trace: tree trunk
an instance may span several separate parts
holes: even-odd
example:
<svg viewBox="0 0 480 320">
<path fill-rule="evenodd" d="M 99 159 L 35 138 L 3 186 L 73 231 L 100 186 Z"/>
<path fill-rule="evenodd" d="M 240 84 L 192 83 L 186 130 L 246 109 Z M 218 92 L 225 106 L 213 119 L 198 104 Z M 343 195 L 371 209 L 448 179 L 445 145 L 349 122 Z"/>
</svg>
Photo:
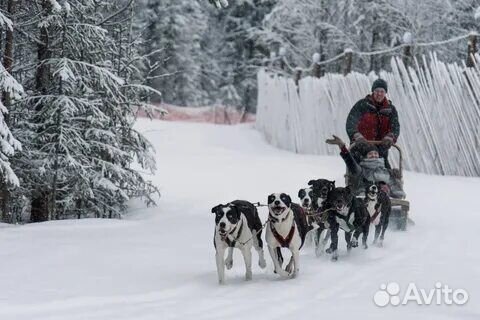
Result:
<svg viewBox="0 0 480 320">
<path fill-rule="evenodd" d="M 50 69 L 48 64 L 42 63 L 51 57 L 51 53 L 49 49 L 49 37 L 47 28 L 43 25 L 40 29 L 40 43 L 37 43 L 37 59 L 38 57 L 35 79 L 35 89 L 42 94 L 47 94 L 48 89 L 50 82 Z M 32 197 L 31 216 L 31 222 L 36 222 L 47 221 L 49 216 L 49 198 L 48 191 L 44 190 L 37 190 Z M 49 1 L 43 0 L 42 3 L 42 9 L 48 15 L 51 10 L 51 5 Z M 40 112 L 44 106 L 39 103 L 36 107 L 35 111 Z M 43 130 L 43 128 L 39 128 L 39 130 Z"/>
<path fill-rule="evenodd" d="M 10 223 L 14 222 L 11 216 L 9 207 L 10 193 L 8 186 L 2 179 L 0 186 L 0 199 L 1 217 L 1 221 Z M 12 29 L 6 28 L 6 38 L 4 54 L 3 65 L 6 71 L 11 74 L 13 65 L 13 44 L 14 38 Z M 16 0 L 8 0 L 7 7 L 7 11 L 14 24 L 15 4 Z M 9 93 L 6 91 L 2 93 L 2 100 L 3 104 L 7 110 L 10 110 L 11 102 L 11 98 Z M 10 121 L 9 117 L 9 113 L 4 114 L 5 123 L 9 125 Z"/>
</svg>

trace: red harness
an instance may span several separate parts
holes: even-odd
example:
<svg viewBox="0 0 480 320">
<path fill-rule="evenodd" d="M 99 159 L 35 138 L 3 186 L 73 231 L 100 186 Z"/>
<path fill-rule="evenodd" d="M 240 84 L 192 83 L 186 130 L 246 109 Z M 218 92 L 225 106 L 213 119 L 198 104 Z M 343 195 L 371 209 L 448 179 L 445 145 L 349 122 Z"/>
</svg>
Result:
<svg viewBox="0 0 480 320">
<path fill-rule="evenodd" d="M 293 220 L 292 226 L 286 238 L 283 238 L 276 230 L 273 225 L 274 224 L 270 224 L 271 230 L 276 240 L 280 243 L 281 247 L 289 247 L 290 243 L 293 238 L 294 233 L 295 229 L 295 221 Z"/>
</svg>

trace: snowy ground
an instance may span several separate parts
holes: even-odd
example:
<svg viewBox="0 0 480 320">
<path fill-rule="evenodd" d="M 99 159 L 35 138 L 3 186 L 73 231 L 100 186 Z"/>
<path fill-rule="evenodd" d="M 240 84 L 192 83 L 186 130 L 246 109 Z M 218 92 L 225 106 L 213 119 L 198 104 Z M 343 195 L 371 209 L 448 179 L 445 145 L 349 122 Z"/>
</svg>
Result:
<svg viewBox="0 0 480 320">
<path fill-rule="evenodd" d="M 310 319 L 328 316 L 334 319 L 440 319 L 478 319 L 480 315 L 480 238 L 479 179 L 452 177 L 439 177 L 410 173 L 406 175 L 406 188 L 416 226 L 405 233 L 387 232 L 385 248 L 356 249 L 348 257 L 340 234 L 341 256 L 335 264 L 326 257 L 315 258 L 312 247 L 302 251 L 300 276 L 296 279 L 282 280 L 272 272 L 271 262 L 267 252 L 268 269 L 262 270 L 257 266 L 255 253 L 253 282 L 243 281 L 244 268 L 240 255 L 236 252 L 233 270 L 227 271 L 227 285 L 218 286 L 212 241 L 214 221 L 209 208 L 236 198 L 265 202 L 268 194 L 274 192 L 287 192 L 293 196 L 309 179 L 323 177 L 342 181 L 344 167 L 340 158 L 298 155 L 275 149 L 267 144 L 251 125 L 223 126 L 193 123 L 151 122 L 142 119 L 138 126 L 151 139 L 157 150 L 159 171 L 153 178 L 161 189 L 162 198 L 157 208 L 143 209 L 138 203 L 125 220 L 88 220 L 52 222 L 22 226 L 0 225 L 0 319 L 30 320 L 57 319 L 132 319 L 279 319 L 284 318 Z M 437 281 L 454 288 L 461 288 L 468 291 L 471 300 L 464 306 L 418 306 L 413 303 L 404 306 L 379 308 L 372 301 L 381 283 L 398 282 L 402 288 L 414 281 L 419 288 L 432 289 Z M 262 207 L 261 215 L 264 219 L 267 213 Z"/>
</svg>

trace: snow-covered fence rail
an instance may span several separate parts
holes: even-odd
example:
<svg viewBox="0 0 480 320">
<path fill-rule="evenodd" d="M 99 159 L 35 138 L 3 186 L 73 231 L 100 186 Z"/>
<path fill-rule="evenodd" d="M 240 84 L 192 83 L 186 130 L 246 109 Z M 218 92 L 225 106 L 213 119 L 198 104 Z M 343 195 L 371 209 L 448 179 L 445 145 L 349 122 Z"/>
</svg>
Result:
<svg viewBox="0 0 480 320">
<path fill-rule="evenodd" d="M 428 59 L 424 57 L 422 61 L 414 60 L 413 66 L 407 68 L 400 58 L 392 58 L 392 72 L 380 72 L 379 76 L 387 81 L 389 85 L 388 93 L 399 113 L 401 129 L 399 142 L 404 152 L 405 169 L 432 174 L 474 176 L 480 176 L 480 70 L 478 64 L 473 68 L 439 62 L 432 53 Z M 307 77 L 300 80 L 297 87 L 292 79 L 261 70 L 258 75 L 259 92 L 256 125 L 270 143 L 281 148 L 301 153 L 328 155 L 337 154 L 338 150 L 326 144 L 324 140 L 332 134 L 338 134 L 348 142 L 345 130 L 345 120 L 350 109 L 356 101 L 369 93 L 372 81 L 378 77 L 374 73 L 367 75 L 356 73 L 351 73 L 345 76 L 340 74 L 327 74 L 321 78 Z"/>
</svg>

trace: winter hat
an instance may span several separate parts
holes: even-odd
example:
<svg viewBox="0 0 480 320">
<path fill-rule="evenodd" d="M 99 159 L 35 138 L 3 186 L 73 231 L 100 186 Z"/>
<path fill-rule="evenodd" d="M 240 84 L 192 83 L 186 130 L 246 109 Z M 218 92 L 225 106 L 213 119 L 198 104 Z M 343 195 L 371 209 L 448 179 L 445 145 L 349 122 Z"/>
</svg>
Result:
<svg viewBox="0 0 480 320">
<path fill-rule="evenodd" d="M 375 80 L 372 85 L 372 93 L 375 89 L 379 88 L 383 88 L 386 92 L 388 92 L 388 88 L 387 83 L 386 81 L 380 78 L 379 78 Z"/>
<path fill-rule="evenodd" d="M 369 152 L 374 151 L 378 152 L 378 148 L 375 145 L 371 144 L 365 144 L 365 147 L 364 145 L 362 149 L 363 153 L 363 156 L 366 157 Z"/>
</svg>

